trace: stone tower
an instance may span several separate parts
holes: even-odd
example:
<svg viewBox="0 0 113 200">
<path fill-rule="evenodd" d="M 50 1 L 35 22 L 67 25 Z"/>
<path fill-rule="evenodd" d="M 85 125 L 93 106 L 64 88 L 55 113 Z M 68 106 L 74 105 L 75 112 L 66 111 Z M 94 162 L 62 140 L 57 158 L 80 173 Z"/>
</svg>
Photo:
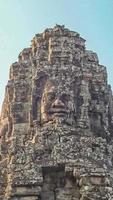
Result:
<svg viewBox="0 0 113 200">
<path fill-rule="evenodd" d="M 85 49 L 85 41 L 77 32 L 71 31 L 63 26 L 56 25 L 53 29 L 46 29 L 42 34 L 36 34 L 32 41 L 31 47 L 23 50 L 19 55 L 18 62 L 15 62 L 10 68 L 10 75 L 8 83 L 6 87 L 5 96 L 2 108 L 0 122 L 0 200 L 113 200 L 113 98 L 111 89 L 107 82 L 107 77 L 106 68 L 100 64 L 96 53 Z"/>
</svg>

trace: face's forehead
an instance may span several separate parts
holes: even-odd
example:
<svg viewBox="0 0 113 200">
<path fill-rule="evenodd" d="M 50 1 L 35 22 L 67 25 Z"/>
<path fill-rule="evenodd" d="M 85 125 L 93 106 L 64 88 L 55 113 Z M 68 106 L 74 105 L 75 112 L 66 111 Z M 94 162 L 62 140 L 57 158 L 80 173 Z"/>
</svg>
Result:
<svg viewBox="0 0 113 200">
<path fill-rule="evenodd" d="M 47 92 L 45 93 L 50 92 L 55 92 L 56 94 L 59 93 L 63 93 L 70 94 L 74 93 L 74 84 L 73 84 L 69 82 L 67 83 L 69 84 L 65 84 L 66 80 L 64 81 L 63 81 L 57 77 L 56 79 L 50 78 L 52 79 L 48 79 L 45 85 L 44 92 Z"/>
<path fill-rule="evenodd" d="M 49 70 L 49 67 L 44 67 L 43 65 L 43 68 L 37 71 L 37 76 L 43 75 L 43 79 L 39 79 L 41 80 L 40 85 L 41 88 L 42 84 L 42 80 L 44 80 L 44 82 L 42 90 L 42 96 L 50 92 L 54 92 L 56 97 L 58 95 L 59 95 L 63 93 L 67 94 L 69 96 L 73 97 L 74 95 L 76 96 L 78 86 L 77 83 L 79 82 L 78 79 L 76 72 L 75 74 L 75 69 L 73 72 L 71 65 L 69 69 L 62 69 L 62 67 L 58 68 L 58 66 L 54 67 L 55 66 L 51 66 Z M 38 85 L 37 86 L 38 88 Z"/>
</svg>

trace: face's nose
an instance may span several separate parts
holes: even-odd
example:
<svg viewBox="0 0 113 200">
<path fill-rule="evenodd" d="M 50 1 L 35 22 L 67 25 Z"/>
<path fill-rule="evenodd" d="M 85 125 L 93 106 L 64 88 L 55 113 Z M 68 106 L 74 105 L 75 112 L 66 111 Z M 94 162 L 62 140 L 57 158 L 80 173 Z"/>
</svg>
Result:
<svg viewBox="0 0 113 200">
<path fill-rule="evenodd" d="M 65 106 L 61 99 L 58 98 L 56 99 L 55 100 L 52 104 L 53 109 L 55 107 L 59 107 L 57 108 L 61 107 L 59 108 L 64 108 Z"/>
</svg>

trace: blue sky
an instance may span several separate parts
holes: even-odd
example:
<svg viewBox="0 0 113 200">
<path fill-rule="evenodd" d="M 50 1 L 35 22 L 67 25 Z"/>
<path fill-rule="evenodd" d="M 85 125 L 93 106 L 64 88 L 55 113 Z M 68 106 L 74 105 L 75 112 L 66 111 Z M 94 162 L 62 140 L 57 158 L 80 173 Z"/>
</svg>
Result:
<svg viewBox="0 0 113 200">
<path fill-rule="evenodd" d="M 65 24 L 65 26 L 75 31 L 80 33 L 82 37 L 86 39 L 86 47 L 91 50 L 96 51 L 99 57 L 100 64 L 107 66 L 108 76 L 108 81 L 113 89 L 113 38 L 113 0 L 0 0 L 0 108 L 2 103 L 6 84 L 8 79 L 10 65 L 17 60 L 19 52 L 24 48 L 30 46 L 30 42 L 33 36 L 37 33 L 41 32 L 48 27 L 52 27 L 56 24 Z"/>
</svg>

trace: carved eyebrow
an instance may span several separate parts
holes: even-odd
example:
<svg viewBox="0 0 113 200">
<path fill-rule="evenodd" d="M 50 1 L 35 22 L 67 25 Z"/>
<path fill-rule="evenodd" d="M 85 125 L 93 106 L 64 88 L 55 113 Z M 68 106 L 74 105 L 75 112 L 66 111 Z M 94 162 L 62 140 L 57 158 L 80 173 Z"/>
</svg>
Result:
<svg viewBox="0 0 113 200">
<path fill-rule="evenodd" d="M 48 91 L 47 94 L 53 95 L 54 93 L 55 95 L 55 91 Z"/>
<path fill-rule="evenodd" d="M 68 100 L 69 96 L 68 94 L 62 93 L 61 95 L 61 99 L 64 100 Z"/>
<path fill-rule="evenodd" d="M 70 95 L 67 93 L 62 93 L 62 96 L 67 97 Z"/>
<path fill-rule="evenodd" d="M 44 96 L 47 98 L 53 97 L 51 98 L 55 97 L 55 92 L 53 91 L 48 91 L 46 92 L 45 92 Z"/>
</svg>

